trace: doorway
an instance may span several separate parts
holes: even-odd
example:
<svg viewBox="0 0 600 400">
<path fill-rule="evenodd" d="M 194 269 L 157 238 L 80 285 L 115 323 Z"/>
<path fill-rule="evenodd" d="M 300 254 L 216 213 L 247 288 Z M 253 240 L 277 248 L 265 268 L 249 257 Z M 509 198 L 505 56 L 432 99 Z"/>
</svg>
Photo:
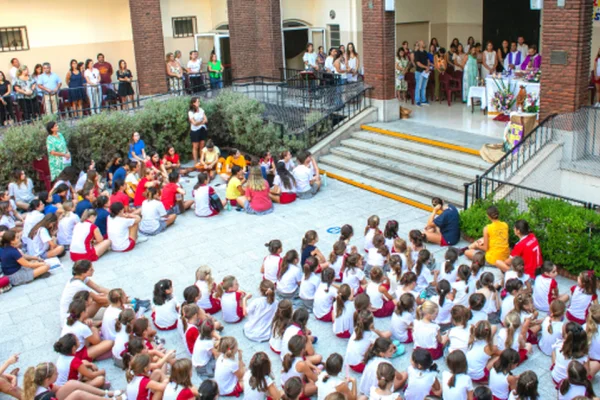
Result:
<svg viewBox="0 0 600 400">
<path fill-rule="evenodd" d="M 535 44 L 539 50 L 540 37 L 541 12 L 538 10 L 531 10 L 529 1 L 519 0 L 484 0 L 483 5 L 483 40 L 486 42 L 491 40 L 495 48 L 500 47 L 503 40 L 513 41 L 517 41 L 518 36 L 523 36 L 528 45 Z M 482 44 L 485 49 L 485 43 Z"/>
<path fill-rule="evenodd" d="M 304 22 L 296 20 L 283 21 L 282 29 L 284 37 L 284 45 L 285 63 L 284 68 L 294 70 L 303 70 L 304 66 L 303 57 L 308 43 L 312 43 L 316 53 L 320 45 L 327 51 L 325 28 L 318 28 L 310 27 Z"/>
<path fill-rule="evenodd" d="M 213 52 L 217 55 L 217 59 L 220 60 L 225 70 L 223 76 L 226 86 L 231 78 L 231 64 L 230 43 L 229 32 L 223 31 L 218 32 L 211 32 L 196 34 L 195 37 L 195 48 L 198 52 L 198 57 L 202 59 L 202 63 L 205 65 L 209 62 L 210 56 Z"/>
</svg>

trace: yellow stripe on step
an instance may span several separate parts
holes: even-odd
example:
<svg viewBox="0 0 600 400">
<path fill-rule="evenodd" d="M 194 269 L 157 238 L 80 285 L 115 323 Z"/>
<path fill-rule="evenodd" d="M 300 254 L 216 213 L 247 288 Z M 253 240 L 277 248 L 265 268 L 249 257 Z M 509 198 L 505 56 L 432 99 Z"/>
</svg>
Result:
<svg viewBox="0 0 600 400">
<path fill-rule="evenodd" d="M 480 156 L 480 152 L 477 150 L 456 145 L 448 143 L 430 139 L 420 137 L 404 133 L 396 132 L 384 129 L 366 125 L 362 125 L 361 129 L 366 131 L 375 132 L 381 134 L 416 142 L 447 149 L 472 155 Z"/>
<path fill-rule="evenodd" d="M 326 173 L 328 178 L 332 178 L 351 185 L 385 197 L 390 198 L 395 200 L 412 206 L 420 209 L 428 211 L 432 211 L 433 209 L 430 205 L 424 204 L 401 196 L 370 186 L 336 174 L 320 169 L 321 174 Z"/>
</svg>

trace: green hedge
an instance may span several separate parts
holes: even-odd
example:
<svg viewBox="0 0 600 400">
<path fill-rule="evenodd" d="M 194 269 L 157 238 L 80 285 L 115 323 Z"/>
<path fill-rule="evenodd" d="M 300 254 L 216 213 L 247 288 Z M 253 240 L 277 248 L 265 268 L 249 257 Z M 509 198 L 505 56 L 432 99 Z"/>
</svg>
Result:
<svg viewBox="0 0 600 400">
<path fill-rule="evenodd" d="M 139 131 L 148 149 L 154 149 L 162 155 L 169 144 L 173 144 L 184 161 L 191 155 L 187 115 L 190 97 L 175 97 L 164 101 L 149 101 L 144 108 L 132 114 L 124 112 L 106 112 L 88 117 L 73 124 L 60 122 L 60 131 L 65 136 L 75 166 L 82 168 L 91 160 L 108 162 L 116 152 L 126 155 L 130 137 L 134 131 Z M 289 149 L 295 152 L 306 147 L 304 142 L 284 136 L 276 126 L 263 120 L 264 105 L 239 93 L 225 92 L 215 98 L 201 103 L 208 117 L 209 136 L 221 147 L 236 147 L 250 154 L 259 155 L 268 149 L 275 155 L 285 149 Z M 44 124 L 51 119 L 47 118 L 32 124 L 12 127 L 4 130 L 0 142 L 0 182 L 8 183 L 13 168 L 24 168 L 33 178 L 32 163 L 35 159 L 46 155 L 46 133 Z"/>
<path fill-rule="evenodd" d="M 497 201 L 487 200 L 478 201 L 470 208 L 461 212 L 461 230 L 464 236 L 474 239 L 481 237 L 483 228 L 489 221 L 486 216 L 486 209 L 491 205 L 497 206 L 500 213 L 500 219 L 508 223 L 510 228 L 510 243 L 513 247 L 517 240 L 513 232 L 514 222 L 519 219 L 524 219 L 528 221 L 532 230 L 536 235 L 540 243 L 544 259 L 552 261 L 574 275 L 589 268 L 600 274 L 600 214 L 568 203 L 557 199 L 547 198 L 531 198 L 527 200 L 527 212 L 519 211 L 517 202 L 502 200 Z"/>
</svg>

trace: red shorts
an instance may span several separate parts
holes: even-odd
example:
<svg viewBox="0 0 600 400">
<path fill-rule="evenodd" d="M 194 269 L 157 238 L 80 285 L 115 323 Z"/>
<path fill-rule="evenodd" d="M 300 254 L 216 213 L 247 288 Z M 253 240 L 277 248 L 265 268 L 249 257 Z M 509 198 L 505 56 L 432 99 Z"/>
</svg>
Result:
<svg viewBox="0 0 600 400">
<path fill-rule="evenodd" d="M 493 400 L 508 400 L 506 399 L 500 398 L 493 395 L 493 397 L 492 395 Z"/>
<path fill-rule="evenodd" d="M 528 354 L 527 349 L 519 349 L 518 353 L 519 353 L 520 360 L 519 364 L 521 364 L 528 359 Z"/>
<path fill-rule="evenodd" d="M 477 380 L 473 379 L 472 380 L 473 383 L 481 384 L 489 381 L 490 371 L 486 368 L 484 368 L 484 376 L 480 379 Z"/>
<path fill-rule="evenodd" d="M 211 308 L 205 309 L 203 310 L 207 313 L 212 315 L 217 313 L 217 312 L 221 311 L 221 303 L 220 299 L 216 299 L 211 296 L 210 299 L 211 304 Z"/>
<path fill-rule="evenodd" d="M 354 371 L 358 373 L 363 373 L 364 370 L 366 365 L 364 363 L 360 363 L 360 364 L 353 366 L 351 364 L 350 368 Z"/>
<path fill-rule="evenodd" d="M 283 192 L 285 193 L 281 193 L 280 198 L 280 204 L 287 204 L 291 203 L 295 201 L 297 197 L 296 193 L 287 193 Z"/>
<path fill-rule="evenodd" d="M 408 337 L 406 341 L 400 343 L 402 343 L 406 344 L 413 343 L 413 334 L 412 329 L 408 329 L 407 331 L 407 335 Z"/>
<path fill-rule="evenodd" d="M 75 262 L 81 260 L 87 260 L 93 262 L 97 261 L 99 258 L 96 253 L 95 248 L 92 247 L 88 253 L 82 253 L 84 254 L 70 252 L 70 257 L 73 262 Z"/>
<path fill-rule="evenodd" d="M 566 313 L 566 317 L 569 321 L 578 323 L 578 324 L 582 325 L 586 323 L 585 319 L 580 319 L 574 316 L 568 311 Z"/>
<path fill-rule="evenodd" d="M 222 395 L 224 397 L 239 397 L 243 392 L 243 390 L 239 382 L 238 382 L 233 390 L 234 391 L 228 394 Z"/>
<path fill-rule="evenodd" d="M 339 333 L 336 333 L 337 338 L 348 339 L 351 337 L 351 334 L 349 330 Z"/>
<path fill-rule="evenodd" d="M 129 238 L 129 244 L 127 248 L 123 250 L 117 251 L 115 252 L 128 252 L 132 250 L 135 246 L 136 242 L 131 238 Z M 114 249 L 113 251 L 115 251 Z"/>
<path fill-rule="evenodd" d="M 438 342 L 438 346 L 435 348 L 425 348 L 431 355 L 433 360 L 437 360 L 441 358 L 443 356 L 443 352 L 444 348 L 442 344 Z"/>
<path fill-rule="evenodd" d="M 281 351 L 279 351 L 275 350 L 271 345 L 269 346 L 272 351 L 277 354 L 281 354 Z"/>
<path fill-rule="evenodd" d="M 528 330 L 526 339 L 527 343 L 530 343 L 534 345 L 538 344 L 539 340 L 538 339 L 537 334 L 536 334 L 530 330 Z"/>
<path fill-rule="evenodd" d="M 373 313 L 373 316 L 379 318 L 383 318 L 391 316 L 394 312 L 395 306 L 394 302 L 392 300 L 389 300 L 385 301 L 382 307 Z"/>
<path fill-rule="evenodd" d="M 323 322 L 333 322 L 332 316 L 333 306 L 332 309 L 322 317 L 317 317 L 315 316 L 317 319 Z"/>
<path fill-rule="evenodd" d="M 155 323 L 155 312 L 152 312 L 151 317 L 154 324 L 158 330 L 163 331 L 168 331 L 176 329 L 177 325 L 178 325 L 178 321 L 177 321 L 172 325 L 168 327 L 161 327 Z"/>
<path fill-rule="evenodd" d="M 442 235 L 441 237 L 440 246 L 442 247 L 449 246 L 448 242 L 446 240 Z"/>
<path fill-rule="evenodd" d="M 91 363 L 92 359 L 89 356 L 87 347 L 84 345 L 82 349 L 76 352 L 75 355 L 76 357 L 82 360 L 90 361 Z"/>
<path fill-rule="evenodd" d="M 362 286 L 358 286 L 360 287 L 356 290 L 356 292 L 355 296 L 359 294 L 364 293 L 364 290 Z"/>
<path fill-rule="evenodd" d="M 229 203 L 232 207 L 237 207 L 238 204 L 236 200 L 234 199 L 228 199 Z"/>
</svg>

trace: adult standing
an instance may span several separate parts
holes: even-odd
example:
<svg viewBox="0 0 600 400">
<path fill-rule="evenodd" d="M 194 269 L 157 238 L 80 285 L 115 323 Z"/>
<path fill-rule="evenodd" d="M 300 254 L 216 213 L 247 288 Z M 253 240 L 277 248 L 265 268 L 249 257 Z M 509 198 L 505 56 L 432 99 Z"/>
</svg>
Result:
<svg viewBox="0 0 600 400">
<path fill-rule="evenodd" d="M 347 46 L 347 67 L 348 71 L 347 78 L 348 82 L 357 82 L 360 72 L 360 67 L 361 67 L 359 54 L 356 51 L 354 43 L 350 42 Z"/>
<path fill-rule="evenodd" d="M 84 76 L 79 69 L 77 60 L 73 59 L 70 62 L 70 69 L 67 73 L 65 80 L 69 88 L 68 94 L 70 103 L 75 117 L 82 117 L 82 105 L 85 98 L 85 86 L 84 88 L 85 80 Z"/>
<path fill-rule="evenodd" d="M 410 68 L 410 61 L 407 53 L 404 47 L 399 47 L 397 54 L 395 71 L 396 75 L 396 95 L 398 100 L 402 100 L 406 101 L 406 95 L 408 87 L 405 76 L 408 72 Z"/>
<path fill-rule="evenodd" d="M 523 36 L 519 36 L 517 40 L 517 49 L 521 54 L 521 59 L 525 59 L 527 56 L 529 52 L 529 46 L 526 44 Z"/>
<path fill-rule="evenodd" d="M 145 144 L 138 132 L 134 132 L 130 141 L 128 153 L 128 156 L 131 161 L 138 162 L 143 164 L 149 159 L 145 152 Z"/>
<path fill-rule="evenodd" d="M 435 80 L 434 93 L 436 101 L 439 101 L 440 97 L 440 93 L 441 79 L 442 75 L 444 75 L 447 69 L 447 65 L 446 50 L 442 47 L 434 56 L 434 78 Z"/>
<path fill-rule="evenodd" d="M 176 61 L 173 53 L 167 53 L 166 58 L 166 72 L 168 79 L 169 87 L 169 91 L 177 95 L 181 95 L 182 85 L 182 79 L 183 73 L 180 64 Z"/>
<path fill-rule="evenodd" d="M 223 67 L 220 60 L 217 59 L 217 56 L 215 52 L 211 53 L 209 62 L 207 65 L 207 69 L 209 73 L 209 77 L 210 81 L 211 89 L 215 90 L 216 89 L 223 89 L 223 82 L 222 77 L 224 68 Z"/>
<path fill-rule="evenodd" d="M 187 64 L 187 68 L 190 81 L 191 89 L 191 93 L 196 93 L 203 90 L 202 73 L 201 75 L 202 67 L 202 59 L 198 57 L 198 51 L 194 50 L 189 52 L 190 58 Z"/>
<path fill-rule="evenodd" d="M 270 191 L 268 182 L 263 177 L 260 167 L 251 167 L 248 180 L 245 190 L 245 195 L 237 198 L 237 202 L 248 214 L 259 215 L 264 215 L 273 212 L 273 204 L 269 194 Z"/>
<path fill-rule="evenodd" d="M 39 104 L 36 91 L 37 84 L 29 74 L 29 71 L 26 65 L 22 65 L 17 72 L 17 77 L 14 83 L 14 88 L 19 107 L 23 113 L 23 117 L 25 121 L 29 121 L 39 115 Z"/>
<path fill-rule="evenodd" d="M 133 108 L 134 104 L 134 91 L 132 85 L 133 77 L 131 71 L 127 68 L 127 64 L 124 60 L 120 60 L 118 65 L 119 67 L 116 74 L 118 82 L 119 80 L 118 90 L 118 94 L 121 99 L 122 105 L 122 110 L 124 107 L 123 100 L 125 100 L 127 105 L 129 109 Z"/>
<path fill-rule="evenodd" d="M 71 165 L 71 155 L 67 148 L 67 144 L 65 138 L 59 131 L 59 127 L 57 121 L 51 121 L 47 123 L 46 128 L 48 134 L 46 142 L 48 154 L 48 158 L 51 176 L 51 180 L 54 181 L 66 166 Z"/>
<path fill-rule="evenodd" d="M 11 61 L 11 67 L 9 70 L 9 75 L 10 81 L 13 85 L 16 80 L 18 70 L 21 66 L 20 61 L 16 58 L 12 58 Z"/>
<path fill-rule="evenodd" d="M 462 95 L 464 104 L 466 103 L 470 87 L 477 85 L 478 68 L 477 59 L 477 49 L 474 47 L 472 47 L 468 56 L 465 63 L 463 75 L 463 91 Z"/>
<path fill-rule="evenodd" d="M 430 62 L 427 53 L 424 49 L 424 42 L 419 39 L 417 49 L 414 53 L 414 61 L 416 68 L 415 79 L 416 77 L 415 101 L 416 105 L 420 107 L 422 105 L 429 105 L 426 96 L 426 89 L 430 71 Z"/>
<path fill-rule="evenodd" d="M 109 85 L 112 83 L 113 67 L 109 62 L 105 61 L 105 57 L 101 52 L 97 56 L 97 62 L 92 66 L 99 71 L 100 77 L 100 84 L 105 85 Z"/>
<path fill-rule="evenodd" d="M 58 92 L 62 86 L 62 82 L 56 73 L 51 72 L 51 64 L 46 61 L 43 65 L 43 73 L 38 78 L 38 87 L 42 92 L 46 115 L 57 114 L 58 112 Z"/>
<path fill-rule="evenodd" d="M 509 257 L 505 260 L 500 260 L 496 261 L 496 265 L 501 271 L 505 272 L 509 270 L 513 258 L 518 256 L 523 258 L 524 263 L 524 271 L 531 279 L 535 279 L 535 272 L 538 267 L 542 266 L 543 260 L 541 249 L 537 238 L 534 233 L 530 231 L 529 223 L 525 220 L 519 220 L 515 222 L 514 231 L 519 240 L 512 250 Z"/>
<path fill-rule="evenodd" d="M 435 196 L 432 200 L 433 209 L 425 227 L 424 232 L 425 239 L 429 242 L 443 246 L 454 246 L 460 241 L 460 218 L 459 213 L 455 206 L 451 204 L 444 204 L 443 200 Z M 441 211 L 440 215 L 437 214 Z"/>
<path fill-rule="evenodd" d="M 507 55 L 504 60 L 504 69 L 508 71 L 514 71 L 519 70 L 522 62 L 522 58 L 521 54 L 518 50 L 517 43 L 513 41 L 511 44 L 510 51 Z"/>
<path fill-rule="evenodd" d="M 475 41 L 474 37 L 470 36 L 469 36 L 467 41 L 467 45 L 465 47 L 465 53 L 470 54 L 470 50 L 474 47 L 475 47 Z"/>
<path fill-rule="evenodd" d="M 0 71 L 0 124 L 5 125 L 11 124 L 15 120 L 15 116 L 13 110 L 13 102 L 11 96 L 11 91 L 12 87 L 11 82 L 8 81 L 2 71 Z"/>
<path fill-rule="evenodd" d="M 496 52 L 494 51 L 492 42 L 488 41 L 486 45 L 486 49 L 483 53 L 482 67 L 481 71 L 482 79 L 484 79 L 491 74 L 495 73 L 498 62 L 498 57 Z"/>
<path fill-rule="evenodd" d="M 319 68 L 319 70 L 323 70 L 326 58 L 327 57 L 324 51 L 324 50 L 323 46 L 319 46 L 318 49 L 317 59 L 317 63 Z"/>
<path fill-rule="evenodd" d="M 190 123 L 190 136 L 192 144 L 192 153 L 195 166 L 198 162 L 198 157 L 204 146 L 204 144 L 207 138 L 207 130 L 206 123 L 208 122 L 204 111 L 200 106 L 200 101 L 198 97 L 191 97 L 188 115 L 188 120 Z"/>
<path fill-rule="evenodd" d="M 305 67 L 306 70 L 318 70 L 319 68 L 317 62 L 317 55 L 314 51 L 314 47 L 312 43 L 308 43 L 306 49 L 306 50 L 303 56 L 303 60 Z"/>
<path fill-rule="evenodd" d="M 1 266 L 3 274 L 9 278 L 11 285 L 16 286 L 32 282 L 35 279 L 43 275 L 49 271 L 50 266 L 39 257 L 34 257 L 26 255 L 20 250 L 22 246 L 21 235 L 12 230 L 3 232 L 1 244 L 3 248 L 1 259 Z"/>
<path fill-rule="evenodd" d="M 463 45 L 459 43 L 457 46 L 457 52 L 455 56 L 454 57 L 454 66 L 456 71 L 463 71 L 464 69 L 465 64 L 467 60 L 468 56 L 464 51 Z"/>
<path fill-rule="evenodd" d="M 102 93 L 100 85 L 101 81 L 101 77 L 100 73 L 98 69 L 94 67 L 93 60 L 87 59 L 85 63 L 85 71 L 84 76 L 86 81 L 87 87 L 87 93 L 90 105 L 91 113 L 95 114 L 99 114 L 102 101 Z"/>
<path fill-rule="evenodd" d="M 498 48 L 497 53 L 497 63 L 496 72 L 503 72 L 505 68 L 504 67 L 504 63 L 507 56 L 510 51 L 509 43 L 507 40 L 503 40 L 501 45 L 502 46 Z"/>
</svg>

